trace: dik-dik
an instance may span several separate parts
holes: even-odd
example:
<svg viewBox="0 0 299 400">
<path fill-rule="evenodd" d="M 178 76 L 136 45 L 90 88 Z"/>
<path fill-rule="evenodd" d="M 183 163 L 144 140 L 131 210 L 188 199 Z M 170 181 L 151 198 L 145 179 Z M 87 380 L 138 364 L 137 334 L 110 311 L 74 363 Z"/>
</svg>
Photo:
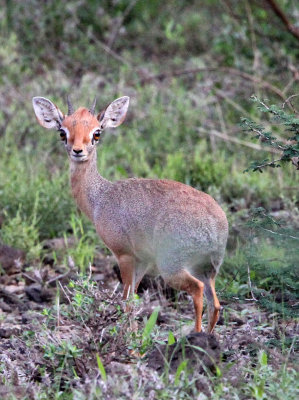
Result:
<svg viewBox="0 0 299 400">
<path fill-rule="evenodd" d="M 228 224 L 225 214 L 218 204 L 207 194 L 181 183 L 169 180 L 147 179 L 134 178 L 111 182 L 102 177 L 97 170 L 97 159 L 96 146 L 99 142 L 101 133 L 104 129 L 117 127 L 125 120 L 130 98 L 125 96 L 115 100 L 96 116 L 95 111 L 95 101 L 91 109 L 79 108 L 74 112 L 69 101 L 67 115 L 63 114 L 54 103 L 44 97 L 33 97 L 33 107 L 38 121 L 44 128 L 57 130 L 65 147 L 70 163 L 70 179 L 72 194 L 81 210 L 87 215 L 94 224 L 97 232 L 102 240 L 115 256 L 118 262 L 124 287 L 123 295 L 125 300 L 136 290 L 144 274 L 150 271 L 161 275 L 170 286 L 187 292 L 192 296 L 196 313 L 195 330 L 200 332 L 201 328 L 204 292 L 208 303 L 208 331 L 212 332 L 219 316 L 220 305 L 215 290 L 215 279 L 224 257 L 228 233 Z"/>
</svg>

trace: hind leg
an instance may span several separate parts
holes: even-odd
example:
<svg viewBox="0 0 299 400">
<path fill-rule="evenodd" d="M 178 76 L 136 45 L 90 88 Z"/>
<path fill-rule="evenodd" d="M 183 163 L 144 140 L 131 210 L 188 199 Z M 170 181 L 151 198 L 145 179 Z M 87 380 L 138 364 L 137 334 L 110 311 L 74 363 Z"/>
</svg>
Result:
<svg viewBox="0 0 299 400">
<path fill-rule="evenodd" d="M 142 264 L 137 264 L 136 267 L 136 279 L 135 288 L 135 292 L 136 294 L 140 283 L 142 280 L 144 276 L 148 271 L 150 268 L 150 266 Z"/>
<path fill-rule="evenodd" d="M 204 287 L 204 283 L 201 281 L 195 278 L 186 270 L 183 270 L 178 273 L 174 275 L 170 276 L 164 276 L 165 281 L 171 286 L 176 289 L 185 291 L 192 296 L 194 305 L 196 318 L 195 321 L 195 332 L 201 332 L 202 326 L 203 297 Z"/>
<path fill-rule="evenodd" d="M 207 301 L 208 309 L 208 333 L 212 333 L 215 326 L 218 320 L 221 307 L 215 291 L 215 277 L 214 277 L 207 280 L 205 280 L 205 286 L 204 290 Z"/>
</svg>

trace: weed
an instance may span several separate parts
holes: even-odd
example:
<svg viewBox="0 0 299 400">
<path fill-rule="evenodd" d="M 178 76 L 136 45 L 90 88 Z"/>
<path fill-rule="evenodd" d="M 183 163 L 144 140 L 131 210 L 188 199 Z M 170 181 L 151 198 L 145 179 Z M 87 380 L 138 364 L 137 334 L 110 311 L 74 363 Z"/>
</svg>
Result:
<svg viewBox="0 0 299 400">
<path fill-rule="evenodd" d="M 22 206 L 20 206 L 17 212 L 15 217 L 11 219 L 7 218 L 1 229 L 0 234 L 0 238 L 5 244 L 24 250 L 26 253 L 26 257 L 28 261 L 39 260 L 41 256 L 42 247 L 39 238 L 38 223 L 37 208 L 39 200 L 39 197 L 37 193 L 33 210 L 31 216 L 23 216 L 22 210 Z"/>
<path fill-rule="evenodd" d="M 98 353 L 97 352 L 96 356 L 98 368 L 102 378 L 104 382 L 107 380 L 107 376 L 106 371 Z"/>
<path fill-rule="evenodd" d="M 159 311 L 159 309 L 155 309 L 152 313 L 145 325 L 142 335 L 141 346 L 141 354 L 144 354 L 151 345 L 152 341 L 151 340 L 151 333 L 153 330 L 155 326 L 158 317 Z"/>
<path fill-rule="evenodd" d="M 94 228 L 88 225 L 85 229 L 83 225 L 82 219 L 77 216 L 73 214 L 70 217 L 70 224 L 72 233 L 76 240 L 76 246 L 69 248 L 65 257 L 71 256 L 75 263 L 78 267 L 81 272 L 85 272 L 86 266 L 92 264 L 95 251 L 95 248 L 99 241 L 98 236 L 94 233 Z"/>
</svg>

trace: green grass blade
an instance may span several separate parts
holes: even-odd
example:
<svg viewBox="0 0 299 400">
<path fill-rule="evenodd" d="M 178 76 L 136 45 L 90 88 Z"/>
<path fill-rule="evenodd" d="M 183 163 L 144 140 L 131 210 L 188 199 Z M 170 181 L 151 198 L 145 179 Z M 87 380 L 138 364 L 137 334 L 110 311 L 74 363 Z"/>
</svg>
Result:
<svg viewBox="0 0 299 400">
<path fill-rule="evenodd" d="M 178 385 L 179 383 L 179 379 L 182 372 L 186 370 L 188 362 L 188 360 L 183 360 L 179 365 L 176 372 L 175 376 L 175 380 L 174 381 L 175 385 Z"/>
<path fill-rule="evenodd" d="M 168 340 L 168 344 L 169 346 L 175 343 L 176 341 L 175 337 L 171 331 L 169 331 Z"/>
<path fill-rule="evenodd" d="M 106 383 L 107 377 L 106 371 L 102 362 L 100 358 L 98 353 L 96 353 L 96 356 L 98 368 L 100 372 L 101 376 L 104 382 L 105 381 Z"/>
<path fill-rule="evenodd" d="M 160 308 L 156 308 L 152 313 L 145 326 L 143 331 L 142 338 L 142 343 L 144 343 L 149 337 L 156 323 L 158 317 L 159 309 Z"/>
</svg>

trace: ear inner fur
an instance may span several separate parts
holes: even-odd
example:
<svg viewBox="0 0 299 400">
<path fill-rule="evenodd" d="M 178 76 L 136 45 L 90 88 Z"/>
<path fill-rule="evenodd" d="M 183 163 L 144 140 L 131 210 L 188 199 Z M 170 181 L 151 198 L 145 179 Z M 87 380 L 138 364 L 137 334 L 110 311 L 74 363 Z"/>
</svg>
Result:
<svg viewBox="0 0 299 400">
<path fill-rule="evenodd" d="M 63 114 L 56 105 L 49 100 L 45 98 L 41 97 L 34 97 L 32 101 L 36 117 L 39 123 L 44 127 L 48 129 L 59 129 L 60 125 L 64 118 Z"/>
</svg>

